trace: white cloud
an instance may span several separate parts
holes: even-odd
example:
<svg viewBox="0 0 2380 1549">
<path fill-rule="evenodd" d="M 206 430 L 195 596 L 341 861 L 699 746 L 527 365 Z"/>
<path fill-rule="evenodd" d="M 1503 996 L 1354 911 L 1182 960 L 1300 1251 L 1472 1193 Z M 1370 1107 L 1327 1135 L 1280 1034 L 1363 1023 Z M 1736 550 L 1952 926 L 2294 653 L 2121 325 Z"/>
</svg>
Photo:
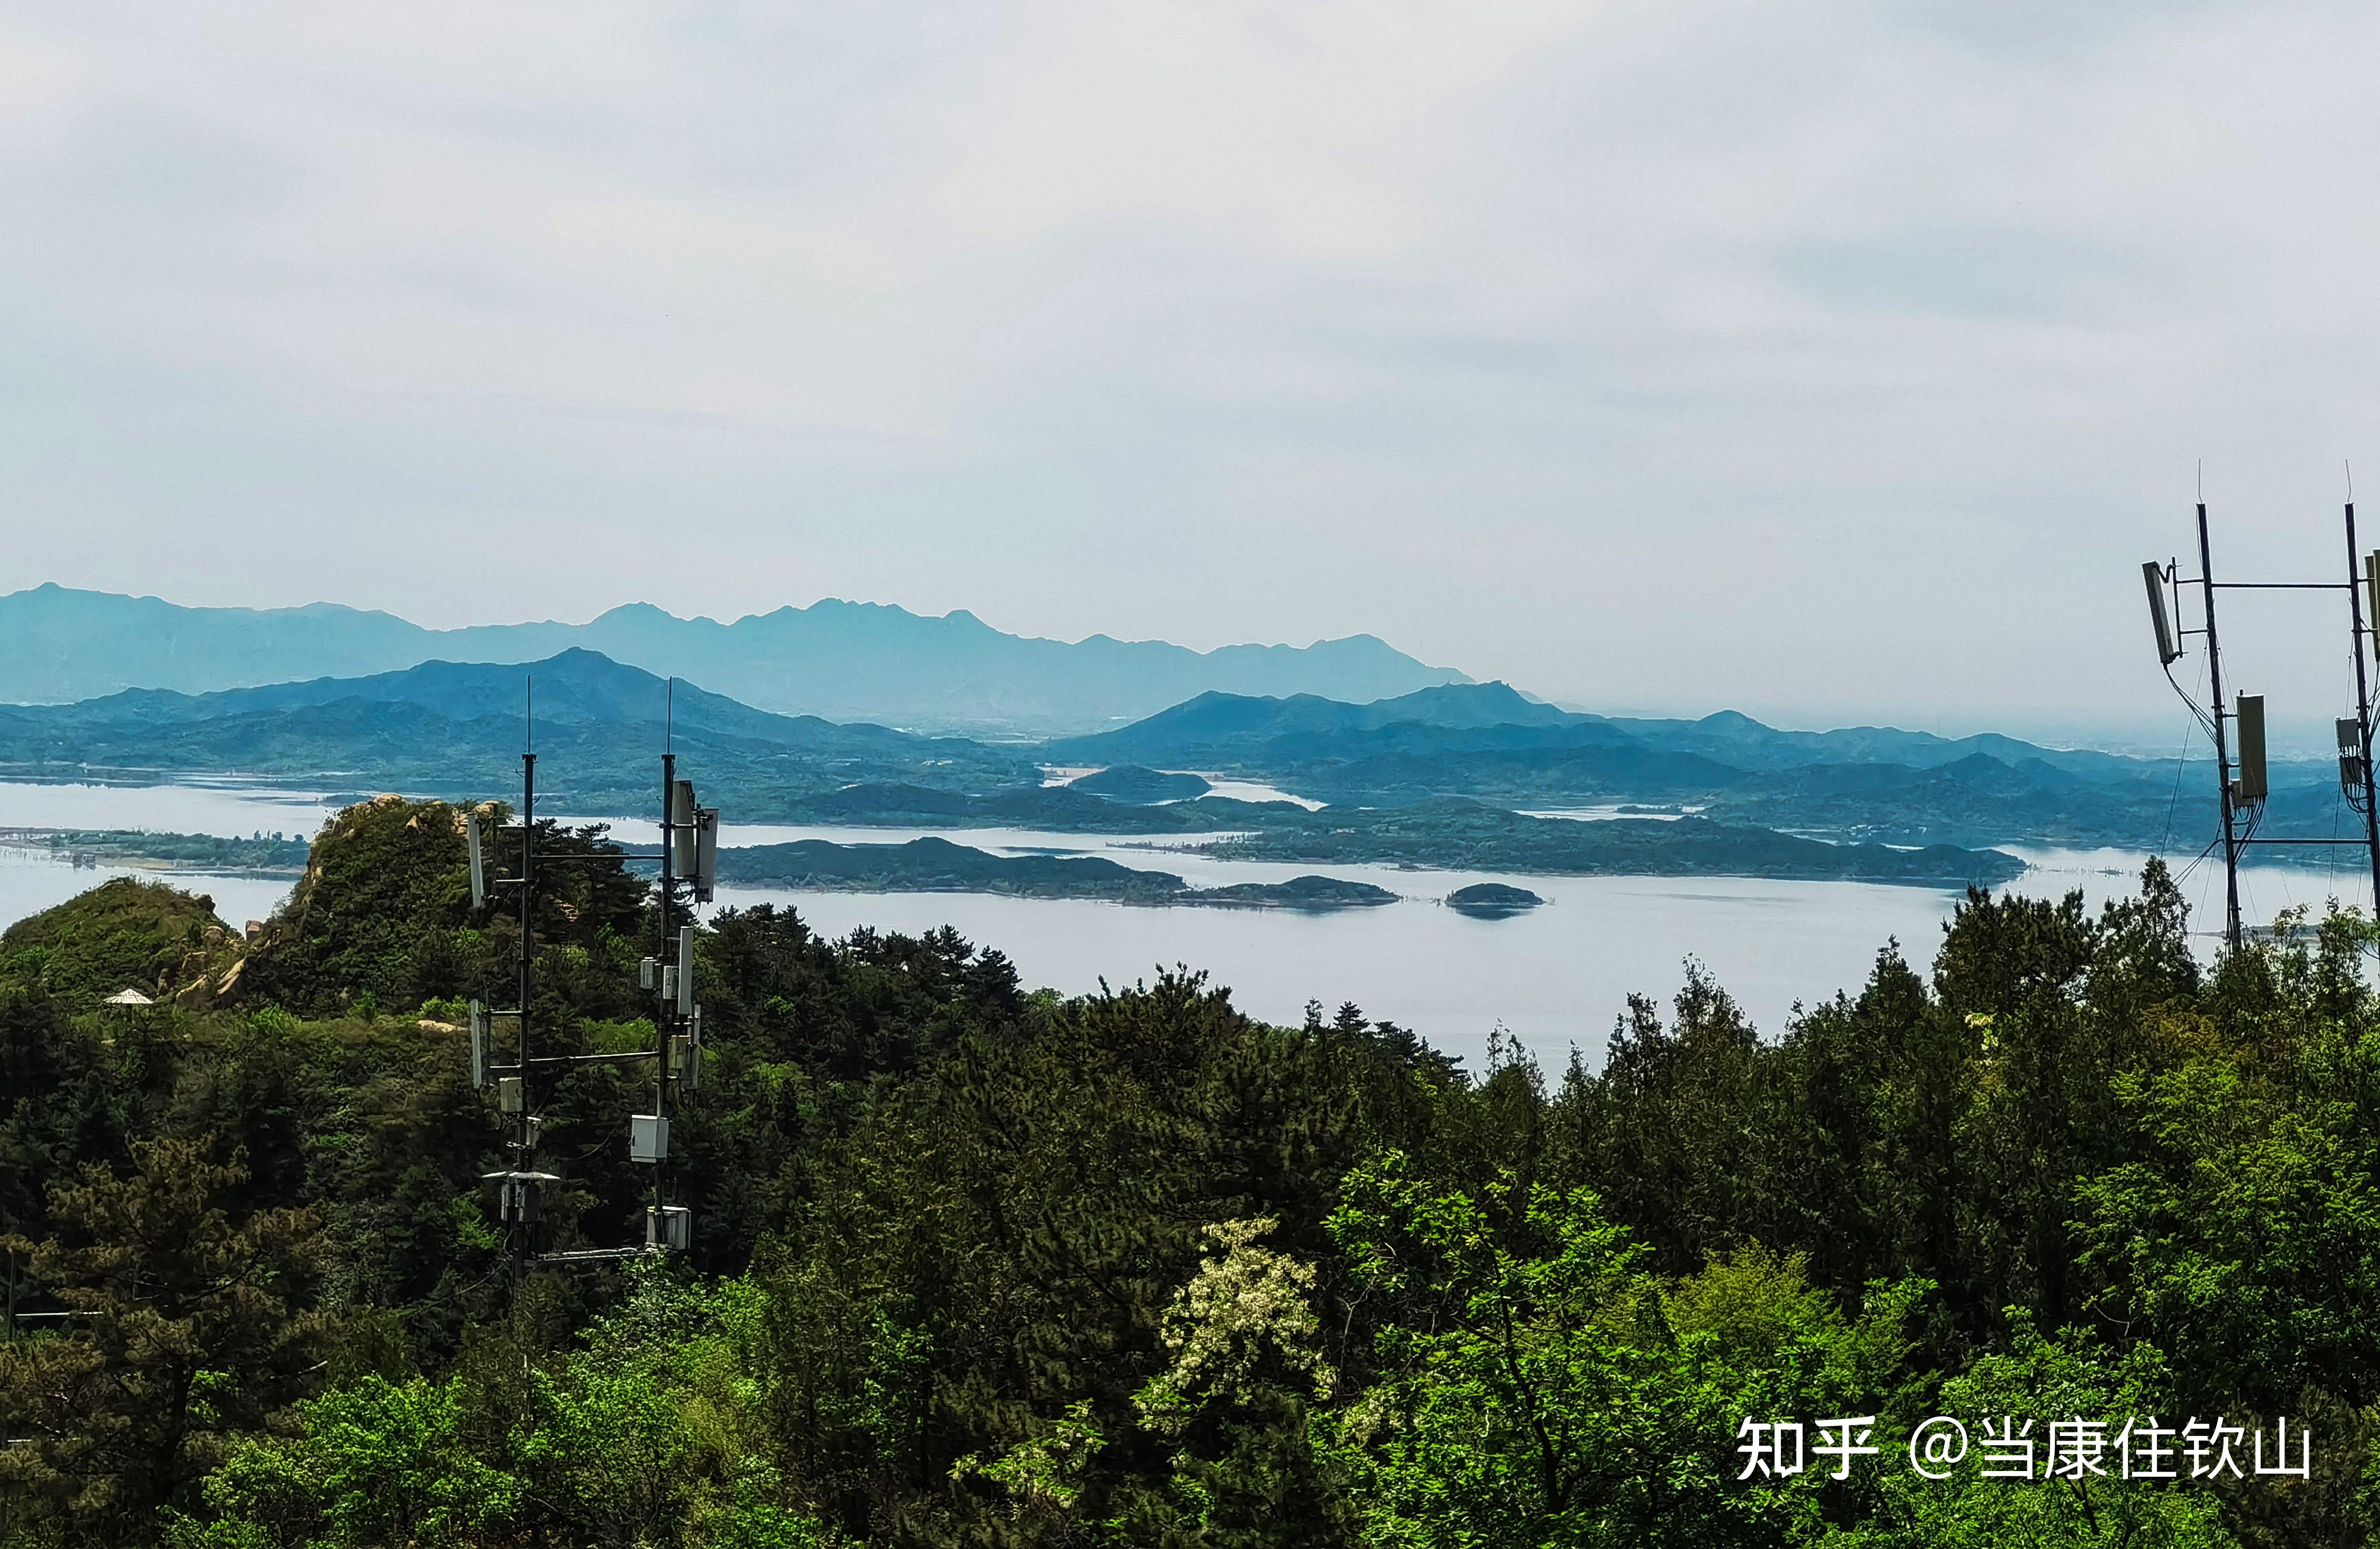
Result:
<svg viewBox="0 0 2380 1549">
<path fill-rule="evenodd" d="M 2135 625 L 2138 558 L 2183 545 L 2192 463 L 2204 455 L 2242 567 L 2334 566 L 2338 459 L 2372 450 L 2362 364 L 2380 342 L 2370 267 L 2375 109 L 2360 73 L 2380 19 L 2354 7 L 1766 6 L 1151 4 L 138 7 L 26 4 L 0 38 L 1 501 L 16 520 L 0 585 L 63 580 L 220 602 L 346 599 L 440 622 L 590 611 L 633 596 L 721 616 L 830 593 L 974 610 L 1007 628 L 1223 641 L 1376 630 L 1429 657 L 1613 707 L 2041 722 L 2165 715 Z M 2327 635 L 2251 617 L 2241 665 L 2317 717 L 2337 687 Z"/>
</svg>

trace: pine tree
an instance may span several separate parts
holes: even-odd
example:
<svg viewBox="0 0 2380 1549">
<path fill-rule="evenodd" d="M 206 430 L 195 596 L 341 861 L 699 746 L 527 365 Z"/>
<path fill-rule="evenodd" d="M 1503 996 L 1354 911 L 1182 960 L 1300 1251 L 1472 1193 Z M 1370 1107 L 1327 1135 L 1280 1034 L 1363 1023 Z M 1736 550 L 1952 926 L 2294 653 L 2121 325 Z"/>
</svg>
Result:
<svg viewBox="0 0 2380 1549">
<path fill-rule="evenodd" d="M 163 1138 L 133 1144 L 134 1170 L 121 1179 L 99 1164 L 49 1191 L 54 1237 L 38 1243 L 16 1237 L 5 1244 L 29 1261 L 32 1278 L 71 1313 L 63 1334 L 0 1347 L 0 1483 L 19 1512 L 62 1529 L 72 1543 L 115 1543 L 144 1536 L 160 1507 L 186 1499 L 195 1482 L 221 1459 L 232 1436 L 260 1431 L 307 1387 L 329 1319 L 311 1308 L 312 1217 L 306 1210 L 261 1210 L 235 1221 L 218 1201 L 249 1178 L 243 1152 L 217 1164 L 199 1143 Z"/>
</svg>

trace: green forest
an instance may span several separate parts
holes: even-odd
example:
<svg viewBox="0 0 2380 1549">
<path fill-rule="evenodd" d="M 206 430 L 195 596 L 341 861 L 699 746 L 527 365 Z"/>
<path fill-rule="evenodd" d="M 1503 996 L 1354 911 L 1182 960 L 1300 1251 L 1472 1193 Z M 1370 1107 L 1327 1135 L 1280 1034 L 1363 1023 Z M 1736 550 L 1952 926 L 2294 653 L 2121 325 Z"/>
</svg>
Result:
<svg viewBox="0 0 2380 1549">
<path fill-rule="evenodd" d="M 2349 1545 L 2380 1521 L 2380 1033 L 2360 917 L 2301 918 L 2202 967 L 2174 881 L 2153 862 L 2133 897 L 2101 908 L 1972 890 L 1938 941 L 1880 944 L 1871 976 L 1756 1035 L 1721 986 L 1691 965 L 1673 1001 L 1632 1000 L 1599 1060 L 1497 1043 L 1475 1070 L 1351 1004 L 1273 1026 L 1188 966 L 1078 999 L 1029 990 L 993 944 L 866 932 L 823 940 L 786 910 L 722 911 L 697 945 L 709 1067 L 681 1107 L 676 1174 L 697 1211 L 693 1251 L 509 1279 L 482 1174 L 504 1165 L 498 1114 L 468 1071 L 465 1002 L 509 1003 L 519 922 L 471 911 L 459 809 L 385 799 L 345 811 L 319 837 L 292 898 L 253 942 L 221 928 L 207 899 L 114 880 L 0 937 L 0 1232 L 18 1319 L 0 1349 L 0 1545 L 347 1546 L 1344 1545 L 1477 1549 L 1548 1545 Z M 2312 1439 L 2309 1476 L 2135 1477 L 1923 1477 L 1902 1446 L 1929 1416 L 2204 1418 Z M 537 900 L 534 1024 L 547 1047 L 600 1054 L 651 1038 L 636 973 L 655 935 L 649 888 L 615 857 L 554 870 Z M 552 1248 L 641 1241 L 648 1175 L 626 1156 L 635 1071 L 590 1063 L 541 1100 Z M 1876 1455 L 1744 1478 L 1743 1422 L 1873 1416 Z M 541 842 L 610 857 L 601 831 L 545 826 Z"/>
</svg>

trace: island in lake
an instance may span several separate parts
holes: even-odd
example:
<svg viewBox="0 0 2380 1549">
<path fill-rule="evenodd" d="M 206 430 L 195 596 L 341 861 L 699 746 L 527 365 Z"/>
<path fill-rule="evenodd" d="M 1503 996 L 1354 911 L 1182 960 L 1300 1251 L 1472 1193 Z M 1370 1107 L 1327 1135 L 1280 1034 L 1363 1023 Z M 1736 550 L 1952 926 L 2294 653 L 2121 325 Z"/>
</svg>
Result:
<svg viewBox="0 0 2380 1549">
<path fill-rule="evenodd" d="M 1135 805 L 1157 805 L 1194 799 L 1207 794 L 1212 786 L 1203 778 L 1193 773 L 1160 771 L 1136 765 L 1116 765 L 1068 781 L 1069 788 Z"/>
<path fill-rule="evenodd" d="M 146 830 L 27 829 L 7 830 L 2 841 L 14 848 L 41 852 L 80 867 L 128 864 L 213 873 L 231 872 L 297 875 L 303 871 L 309 853 L 309 839 L 274 834 L 240 838 Z"/>
<path fill-rule="evenodd" d="M 1479 883 L 1460 889 L 1448 896 L 1445 902 L 1460 913 L 1481 918 L 1503 918 L 1540 906 L 1546 902 L 1541 896 L 1527 889 L 1498 883 Z"/>
<path fill-rule="evenodd" d="M 1320 910 L 1376 906 L 1395 902 L 1397 894 L 1375 885 L 1309 875 L 1277 883 L 1247 883 L 1215 889 L 1193 889 L 1177 874 L 1128 867 L 1102 857 L 1042 853 L 1002 855 L 930 836 L 897 844 L 843 844 L 817 839 L 721 851 L 717 876 L 722 885 L 854 891 L 984 892 L 1038 898 L 1087 899 L 1145 905 L 1250 907 Z"/>
</svg>

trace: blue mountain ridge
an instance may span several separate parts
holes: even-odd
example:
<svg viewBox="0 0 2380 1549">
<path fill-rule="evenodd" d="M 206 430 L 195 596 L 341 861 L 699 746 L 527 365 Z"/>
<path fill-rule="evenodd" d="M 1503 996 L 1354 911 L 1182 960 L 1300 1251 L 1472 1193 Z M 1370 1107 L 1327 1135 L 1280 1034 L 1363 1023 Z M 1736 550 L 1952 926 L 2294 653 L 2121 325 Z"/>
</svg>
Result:
<svg viewBox="0 0 2380 1549">
<path fill-rule="evenodd" d="M 1361 706 L 1307 696 L 1202 696 L 1116 734 L 1033 748 L 772 714 L 691 684 L 674 690 L 646 671 L 577 648 L 532 664 L 431 662 L 399 672 L 192 695 L 140 689 L 65 706 L 0 707 L 0 765 L 16 777 L 249 775 L 315 787 L 395 789 L 470 797 L 503 793 L 516 779 L 529 683 L 535 683 L 541 783 L 558 812 L 634 812 L 650 804 L 653 758 L 669 736 L 709 793 L 746 821 L 1034 828 L 1087 833 L 1261 833 L 1268 859 L 1391 860 L 1432 866 L 1495 861 L 1500 869 L 1718 874 L 1737 864 L 1758 875 L 1846 876 L 1928 883 L 2006 877 L 2015 862 L 1967 848 L 1992 825 L 1957 809 L 1975 793 L 1959 775 L 1880 765 L 1854 786 L 1875 786 L 1895 808 L 1888 833 L 1869 831 L 1868 795 L 1853 791 L 1852 820 L 1795 821 L 1840 793 L 1798 797 L 1767 788 L 1774 774 L 1658 747 L 1612 723 L 1541 706 L 1503 684 L 1439 685 Z M 1529 817 L 1520 796 L 1559 802 L 1694 798 L 1693 821 L 1581 823 Z M 1322 811 L 1202 793 L 1203 781 L 1165 781 L 1188 761 L 1239 768 L 1327 801 Z M 1105 743 L 1156 747 L 1151 758 L 1102 757 L 1112 781 L 1050 786 L 1045 765 Z M 1988 786 L 2006 784 L 2010 766 L 1976 755 Z M 1824 827 L 1844 829 L 1841 850 L 1798 835 Z M 2016 783 L 2030 793 L 2046 764 L 2029 759 Z M 1820 764 L 1785 772 L 1808 780 L 1845 768 Z"/>
<path fill-rule="evenodd" d="M 1435 733 L 1419 738 L 1436 751 L 1498 747 L 1628 748 L 1687 756 L 1737 769 L 1780 769 L 1808 766 L 1888 764 L 1925 769 L 1984 755 L 2005 766 L 2034 760 L 2078 775 L 2128 780 L 2151 766 L 2145 761 L 2099 752 L 2056 750 L 1991 732 L 1955 740 L 1892 728 L 1861 727 L 1817 732 L 1776 730 L 1737 711 L 1722 711 L 1697 720 L 1606 718 L 1533 701 L 1501 682 L 1427 689 L 1367 704 L 1346 704 L 1310 695 L 1278 697 L 1208 693 L 1116 731 L 1055 741 L 1052 756 L 1082 762 L 1239 757 L 1258 747 L 1388 747 L 1417 740 L 1397 729 L 1427 727 Z"/>
<path fill-rule="evenodd" d="M 438 660 L 515 664 L 580 647 L 663 675 L 692 679 L 759 709 L 917 729 L 1038 737 L 1112 727 L 1212 689 L 1267 695 L 1309 693 L 1361 702 L 1470 680 L 1456 670 L 1428 666 L 1365 634 L 1301 647 L 1238 645 L 1203 652 L 1160 641 L 1120 641 L 1099 634 L 1074 643 L 1006 635 L 964 611 L 931 618 L 893 606 L 828 599 L 722 623 L 707 618 L 681 619 L 648 603 L 617 607 L 581 625 L 551 622 L 429 630 L 391 614 L 322 603 L 282 609 L 203 608 L 49 585 L 0 597 L 0 703 L 70 703 L 139 687 L 200 693 L 325 677 L 356 678 Z"/>
<path fill-rule="evenodd" d="M 1254 778 L 1338 806 L 1381 807 L 1462 796 L 1520 811 L 1652 805 L 1669 815 L 1696 812 L 1742 826 L 1904 846 L 2016 844 L 2197 851 L 2211 836 L 2212 801 L 2181 802 L 2173 762 L 2051 748 L 1992 732 L 1956 739 L 1885 726 L 1784 732 L 1731 710 L 1694 720 L 1609 718 L 1538 704 L 1501 683 L 1440 687 L 1361 706 L 1310 697 L 1208 694 L 1113 732 L 1053 741 L 1048 756 L 1070 766 L 1118 763 Z M 2334 772 L 2327 765 L 2275 765 L 2265 830 L 2276 837 L 2326 837 L 2344 821 Z M 2317 864 L 2325 853 L 2309 848 L 2278 859 Z"/>
</svg>

